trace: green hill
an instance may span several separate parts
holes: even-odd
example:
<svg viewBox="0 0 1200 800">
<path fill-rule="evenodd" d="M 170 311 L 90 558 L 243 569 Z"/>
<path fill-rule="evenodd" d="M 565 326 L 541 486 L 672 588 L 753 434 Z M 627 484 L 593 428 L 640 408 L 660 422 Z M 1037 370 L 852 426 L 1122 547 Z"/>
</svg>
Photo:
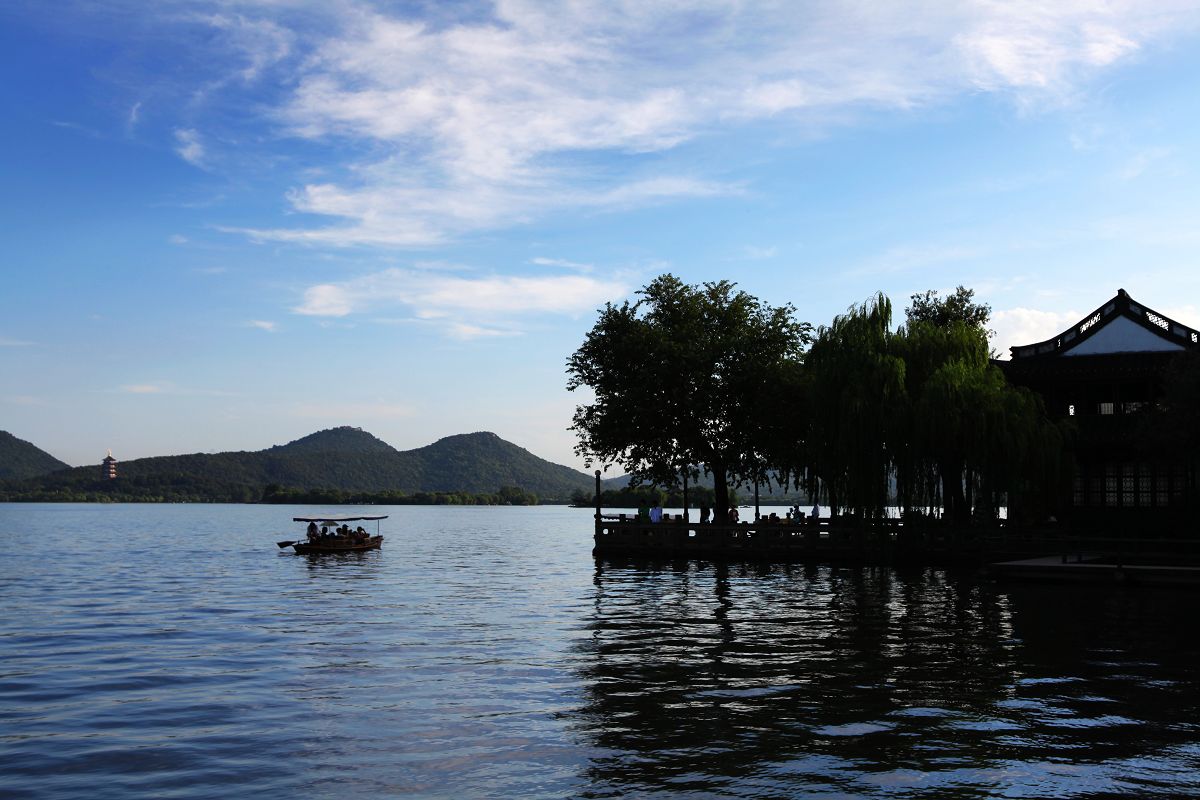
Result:
<svg viewBox="0 0 1200 800">
<path fill-rule="evenodd" d="M 0 499 L 67 499 L 67 495 L 98 493 L 148 499 L 251 501 L 281 490 L 329 490 L 343 493 L 413 495 L 420 493 L 465 494 L 493 493 L 504 487 L 516 487 L 545 501 L 566 501 L 574 492 L 591 484 L 588 475 L 540 458 L 494 434 L 482 432 L 448 437 L 416 450 L 400 451 L 359 428 L 341 427 L 323 431 L 266 450 L 151 457 L 120 462 L 117 481 L 103 481 L 98 464 L 0 485 Z"/>
<path fill-rule="evenodd" d="M 490 432 L 477 432 L 446 437 L 430 445 L 405 453 L 420 461 L 422 472 L 420 481 L 425 491 L 436 491 L 437 487 L 452 486 L 464 491 L 492 491 L 498 486 L 517 486 L 542 497 L 569 498 L 576 489 L 592 487 L 594 480 L 584 473 L 546 461 Z"/>
<path fill-rule="evenodd" d="M 57 459 L 29 442 L 20 439 L 5 431 L 0 431 L 0 480 L 23 479 L 36 477 L 60 470 L 69 469 L 69 465 Z"/>
</svg>

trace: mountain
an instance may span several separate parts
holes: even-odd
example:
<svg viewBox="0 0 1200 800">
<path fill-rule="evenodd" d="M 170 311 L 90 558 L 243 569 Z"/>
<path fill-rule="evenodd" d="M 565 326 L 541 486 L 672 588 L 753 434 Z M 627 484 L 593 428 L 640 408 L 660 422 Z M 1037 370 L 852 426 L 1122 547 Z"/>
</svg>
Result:
<svg viewBox="0 0 1200 800">
<path fill-rule="evenodd" d="M 281 453 L 292 454 L 333 452 L 354 453 L 381 453 L 394 454 L 400 451 L 360 428 L 344 426 L 320 431 L 285 444 L 271 447 L 265 452 L 277 454 Z"/>
<path fill-rule="evenodd" d="M 32 478 L 60 470 L 69 469 L 69 465 L 55 458 L 31 443 L 18 438 L 5 431 L 0 431 L 0 480 Z"/>
<path fill-rule="evenodd" d="M 447 437 L 425 447 L 408 452 L 423 464 L 422 482 L 426 487 L 451 486 L 470 492 L 494 491 L 497 486 L 518 486 L 543 497 L 568 498 L 573 491 L 581 488 L 586 490 L 595 483 L 585 473 L 546 461 L 490 432 L 478 432 Z"/>
<path fill-rule="evenodd" d="M 81 467 L 7 488 L 20 496 L 59 491 L 117 491 L 119 483 L 126 488 L 141 486 L 159 493 L 154 496 L 196 499 L 258 499 L 266 487 L 369 493 L 492 493 L 506 486 L 518 487 L 545 500 L 567 500 L 576 489 L 588 489 L 593 481 L 584 473 L 546 461 L 492 433 L 482 432 L 448 437 L 416 450 L 400 451 L 359 428 L 341 427 L 322 431 L 265 450 L 150 457 L 118 463 L 118 482 L 101 481 L 99 466 Z"/>
</svg>

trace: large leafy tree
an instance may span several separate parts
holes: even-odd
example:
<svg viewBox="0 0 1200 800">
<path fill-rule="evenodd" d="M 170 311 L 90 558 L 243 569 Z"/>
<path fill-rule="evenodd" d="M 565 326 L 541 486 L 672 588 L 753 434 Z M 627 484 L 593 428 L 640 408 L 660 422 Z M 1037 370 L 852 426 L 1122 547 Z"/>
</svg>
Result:
<svg viewBox="0 0 1200 800">
<path fill-rule="evenodd" d="M 974 302 L 974 290 L 959 285 L 954 292 L 943 298 L 936 289 L 911 295 L 911 304 L 906 310 L 907 323 L 928 323 L 938 327 L 945 327 L 955 323 L 960 323 L 983 332 L 989 337 L 994 334 L 987 328 L 991 313 L 991 307 L 984 303 Z"/>
<path fill-rule="evenodd" d="M 698 476 L 697 464 L 713 476 L 716 511 L 721 514 L 729 507 L 729 484 L 762 477 L 769 457 L 767 428 L 770 414 L 786 414 L 786 381 L 780 377 L 791 373 L 811 338 L 811 326 L 795 320 L 793 306 L 771 307 L 725 280 L 690 286 L 666 273 L 639 291 L 637 301 L 606 305 L 581 347 L 568 359 L 568 389 L 590 388 L 595 401 L 576 407 L 572 428 L 579 435 L 576 451 L 591 463 L 619 464 L 634 478 L 664 486 L 673 485 L 682 470 Z"/>
</svg>

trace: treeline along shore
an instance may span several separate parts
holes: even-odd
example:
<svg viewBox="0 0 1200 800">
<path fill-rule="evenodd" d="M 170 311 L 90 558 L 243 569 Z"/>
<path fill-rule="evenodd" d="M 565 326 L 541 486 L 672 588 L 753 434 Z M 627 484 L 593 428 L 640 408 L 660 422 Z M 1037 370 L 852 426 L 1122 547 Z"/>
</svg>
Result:
<svg viewBox="0 0 1200 800">
<path fill-rule="evenodd" d="M 950 527 L 959 532 L 1082 522 L 1090 526 L 1153 526 L 1158 533 L 1195 533 L 1197 454 L 1200 450 L 1200 334 L 1135 303 L 1123 291 L 1089 317 L 1053 340 L 1013 350 L 1031 384 L 1009 379 L 1009 364 L 990 348 L 990 307 L 975 300 L 973 291 L 961 286 L 945 297 L 934 291 L 915 294 L 897 325 L 891 300 L 881 292 L 820 327 L 799 320 L 793 305 L 772 306 L 724 281 L 689 286 L 670 274 L 653 279 L 634 300 L 608 305 L 567 363 L 568 389 L 590 389 L 594 401 L 577 406 L 573 419 L 578 454 L 602 468 L 618 464 L 635 482 L 677 491 L 704 478 L 712 483 L 715 518 L 725 521 L 732 486 L 768 486 L 801 491 L 830 510 L 836 527 L 891 525 L 898 508 L 899 524 Z M 1054 382 L 1056 373 L 1070 367 L 1072 383 Z M 1148 359 L 1133 351 L 1140 347 L 1154 351 Z"/>
<path fill-rule="evenodd" d="M 153 457 L 72 469 L 52 458 L 33 458 L 34 446 L 11 437 L 0 437 L 0 462 L 33 465 L 46 471 L 39 474 L 0 478 L 0 501 L 63 502 L 194 502 L 350 504 L 521 505 L 570 502 L 572 494 L 590 485 L 590 477 L 576 470 L 548 462 L 489 432 L 449 436 L 425 447 L 401 452 L 359 428 L 341 427 L 315 433 L 289 443 L 259 451 Z"/>
</svg>

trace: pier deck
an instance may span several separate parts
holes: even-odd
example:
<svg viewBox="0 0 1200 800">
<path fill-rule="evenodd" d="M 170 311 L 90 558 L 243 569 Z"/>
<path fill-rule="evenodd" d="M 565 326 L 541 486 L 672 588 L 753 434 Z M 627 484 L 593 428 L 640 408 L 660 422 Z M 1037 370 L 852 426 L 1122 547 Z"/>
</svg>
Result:
<svg viewBox="0 0 1200 800">
<path fill-rule="evenodd" d="M 1153 582 L 1200 582 L 1200 541 L 1191 536 L 1160 538 L 1083 534 L 1070 530 L 1010 528 L 1002 525 L 979 529 L 957 529 L 933 519 L 920 527 L 907 527 L 898 519 L 877 520 L 867 524 L 854 520 L 832 519 L 804 520 L 798 523 L 764 520 L 734 524 L 701 524 L 674 519 L 652 524 L 631 515 L 599 515 L 595 522 L 595 556 L 638 556 L 652 558 L 701 558 L 715 560 L 743 560 L 839 562 L 872 564 L 907 563 L 987 566 L 996 577 Z"/>
</svg>

